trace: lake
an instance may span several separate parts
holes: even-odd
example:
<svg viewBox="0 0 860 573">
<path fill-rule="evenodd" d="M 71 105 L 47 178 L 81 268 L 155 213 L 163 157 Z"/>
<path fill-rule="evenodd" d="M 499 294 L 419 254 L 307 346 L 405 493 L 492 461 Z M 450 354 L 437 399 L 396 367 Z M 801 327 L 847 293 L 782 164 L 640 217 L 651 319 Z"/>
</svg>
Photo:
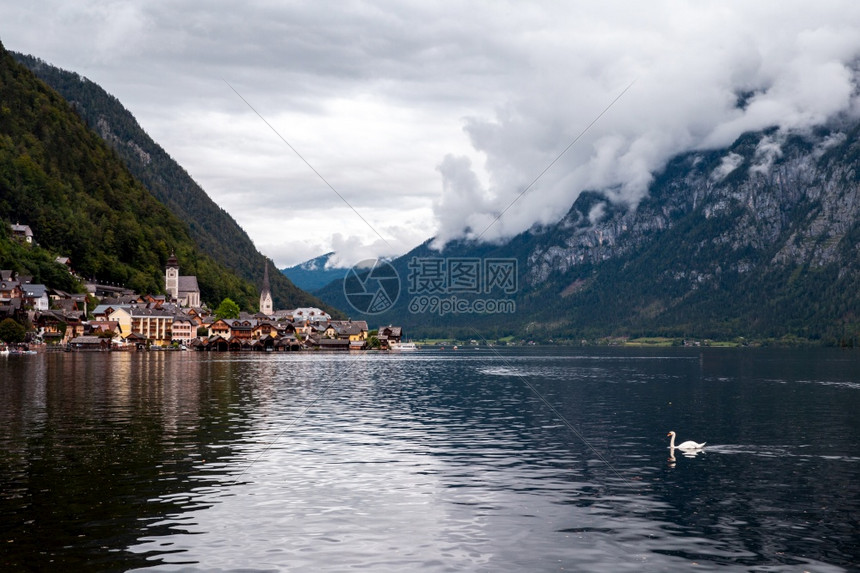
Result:
<svg viewBox="0 0 860 573">
<path fill-rule="evenodd" d="M 427 350 L 406 354 L 230 354 L 182 352 L 48 354 L 0 357 L 0 566 L 3 570 L 174 571 L 663 571 L 851 571 L 860 563 L 860 352 L 839 350 L 538 348 Z M 707 441 L 704 451 L 691 457 L 667 449 L 670 429 L 683 440 Z"/>
</svg>

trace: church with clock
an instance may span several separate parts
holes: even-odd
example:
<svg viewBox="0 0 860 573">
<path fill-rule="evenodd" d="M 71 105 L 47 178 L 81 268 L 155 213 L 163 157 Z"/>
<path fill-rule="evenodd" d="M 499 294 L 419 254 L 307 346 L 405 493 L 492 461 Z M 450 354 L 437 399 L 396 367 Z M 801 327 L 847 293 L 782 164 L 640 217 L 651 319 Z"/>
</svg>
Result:
<svg viewBox="0 0 860 573">
<path fill-rule="evenodd" d="M 165 291 L 170 298 L 181 306 L 195 308 L 200 307 L 200 292 L 196 276 L 181 276 L 179 273 L 179 263 L 174 253 L 171 253 L 166 265 L 165 274 Z"/>
</svg>

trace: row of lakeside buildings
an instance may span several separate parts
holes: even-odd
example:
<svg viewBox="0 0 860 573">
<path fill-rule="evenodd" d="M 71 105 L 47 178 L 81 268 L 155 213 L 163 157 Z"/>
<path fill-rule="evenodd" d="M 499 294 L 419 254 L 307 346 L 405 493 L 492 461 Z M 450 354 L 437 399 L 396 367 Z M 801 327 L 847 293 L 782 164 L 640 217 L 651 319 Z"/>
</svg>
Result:
<svg viewBox="0 0 860 573">
<path fill-rule="evenodd" d="M 380 326 L 373 341 L 366 321 L 337 321 L 321 309 L 312 307 L 274 311 L 266 270 L 260 303 L 260 312 L 254 315 L 242 314 L 237 319 L 218 319 L 200 301 L 196 277 L 181 277 L 175 256 L 170 256 L 165 273 L 166 295 L 141 295 L 88 284 L 89 294 L 103 296 L 101 303 L 90 311 L 87 307 L 87 295 L 67 293 L 31 282 L 31 277 L 20 276 L 9 270 L 0 270 L 0 320 L 10 317 L 33 326 L 28 336 L 32 344 L 83 350 L 180 347 L 190 349 L 226 351 L 246 350 L 279 351 L 310 349 L 337 350 L 362 350 L 371 347 L 387 349 L 389 344 L 402 341 L 402 328 L 394 326 Z M 67 259 L 57 263 L 70 265 Z"/>
</svg>

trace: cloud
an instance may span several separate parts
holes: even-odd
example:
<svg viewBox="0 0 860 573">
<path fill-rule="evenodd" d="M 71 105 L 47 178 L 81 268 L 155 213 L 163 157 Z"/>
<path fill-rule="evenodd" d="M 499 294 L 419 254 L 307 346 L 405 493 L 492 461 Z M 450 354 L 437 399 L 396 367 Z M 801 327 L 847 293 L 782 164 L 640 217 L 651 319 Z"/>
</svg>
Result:
<svg viewBox="0 0 860 573">
<path fill-rule="evenodd" d="M 733 152 L 731 152 L 722 158 L 720 165 L 713 171 L 710 178 L 712 183 L 717 183 L 721 181 L 739 167 L 743 162 L 743 156 Z"/>
<path fill-rule="evenodd" d="M 279 267 L 290 266 L 335 250 L 335 254 L 329 261 L 333 266 L 350 267 L 363 259 L 398 256 L 427 240 L 433 234 L 429 209 L 421 209 L 414 211 L 384 211 L 391 219 L 398 216 L 398 224 L 386 224 L 384 220 L 376 221 L 378 230 L 385 240 L 375 237 L 368 237 L 361 221 L 349 216 L 346 208 L 338 208 L 320 214 L 318 210 L 306 210 L 307 218 L 282 216 L 278 227 L 278 212 L 270 209 L 268 214 L 262 209 L 257 216 L 264 219 L 264 227 L 280 229 L 275 232 L 261 236 L 258 247 L 273 259 Z M 271 221 L 264 218 L 271 217 Z"/>
<path fill-rule="evenodd" d="M 148 131 L 251 236 L 260 248 L 281 266 L 334 249 L 334 243 L 359 257 L 365 248 L 402 252 L 434 234 L 439 244 L 467 233 L 494 241 L 560 218 L 584 189 L 605 190 L 613 200 L 636 204 L 667 160 L 681 151 L 725 147 L 743 132 L 776 125 L 785 131 L 819 124 L 841 113 L 859 115 L 856 74 L 860 43 L 860 4 L 851 1 L 727 2 L 533 2 L 495 1 L 414 3 L 391 0 L 340 2 L 320 0 L 283 3 L 180 0 L 169 5 L 144 1 L 14 2 L 4 1 L 0 35 L 6 48 L 29 53 L 93 79 L 121 100 Z M 226 79 L 338 192 L 334 192 L 224 83 Z M 589 124 L 635 79 L 635 84 L 588 129 Z M 340 193 L 369 224 L 344 205 Z M 559 159 L 561 152 L 581 134 L 581 138 Z"/>
<path fill-rule="evenodd" d="M 782 156 L 782 149 L 783 137 L 766 136 L 757 144 L 754 156 L 754 164 L 749 168 L 750 173 L 767 174 L 777 159 Z"/>
<path fill-rule="evenodd" d="M 480 232 L 496 219 L 490 211 L 492 200 L 488 191 L 481 183 L 472 168 L 469 157 L 447 155 L 437 168 L 442 177 L 443 187 L 441 196 L 434 204 L 434 213 L 438 222 L 438 236 L 443 237 L 457 236 L 463 231 L 473 234 Z M 435 244 L 441 248 L 444 242 Z"/>
<path fill-rule="evenodd" d="M 446 168 L 456 162 L 449 156 L 440 164 L 444 191 L 434 207 L 439 229 L 436 245 L 461 236 L 480 236 L 491 240 L 510 236 L 534 226 L 559 220 L 582 190 L 604 190 L 612 200 L 635 205 L 644 197 L 654 176 L 672 156 L 687 150 L 726 147 L 744 132 L 776 126 L 783 131 L 805 129 L 843 114 L 859 115 L 856 67 L 860 53 L 860 7 L 844 3 L 778 4 L 699 3 L 694 5 L 667 3 L 627 6 L 627 15 L 617 16 L 613 3 L 582 12 L 577 19 L 565 20 L 569 42 L 554 36 L 534 38 L 535 70 L 527 76 L 522 93 L 515 94 L 492 114 L 468 119 L 465 129 L 475 150 L 484 158 L 482 167 L 490 183 L 479 191 L 462 182 L 471 180 L 468 172 Z M 569 151 L 530 188 L 530 183 L 584 130 L 632 79 L 635 85 L 599 119 Z M 780 152 L 778 138 L 759 150 L 755 169 L 766 170 Z M 490 229 L 476 228 L 475 222 L 502 212 L 527 188 L 527 192 Z M 462 197 L 452 190 L 466 187 Z M 730 157 L 723 169 L 733 168 Z"/>
</svg>

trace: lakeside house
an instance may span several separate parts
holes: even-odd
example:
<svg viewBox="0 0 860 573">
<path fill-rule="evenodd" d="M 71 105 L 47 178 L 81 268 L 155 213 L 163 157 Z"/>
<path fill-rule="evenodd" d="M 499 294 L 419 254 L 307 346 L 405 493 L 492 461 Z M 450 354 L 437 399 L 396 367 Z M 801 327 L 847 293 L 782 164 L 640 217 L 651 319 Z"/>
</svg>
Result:
<svg viewBox="0 0 860 573">
<path fill-rule="evenodd" d="M 368 336 L 368 327 L 366 321 L 350 321 L 330 321 L 324 331 L 326 337 L 329 338 L 349 340 L 351 342 L 355 342 L 366 341 Z"/>
<path fill-rule="evenodd" d="M 403 335 L 402 332 L 402 327 L 389 325 L 389 326 L 378 328 L 377 338 L 381 349 L 389 349 L 391 343 L 401 343 Z"/>
<path fill-rule="evenodd" d="M 197 326 L 196 321 L 191 317 L 178 315 L 174 317 L 171 327 L 171 341 L 186 345 L 190 344 L 197 339 Z"/>
<path fill-rule="evenodd" d="M 111 343 L 110 339 L 93 336 L 82 335 L 74 338 L 69 341 L 69 347 L 74 350 L 79 351 L 106 351 L 111 349 Z"/>
</svg>

